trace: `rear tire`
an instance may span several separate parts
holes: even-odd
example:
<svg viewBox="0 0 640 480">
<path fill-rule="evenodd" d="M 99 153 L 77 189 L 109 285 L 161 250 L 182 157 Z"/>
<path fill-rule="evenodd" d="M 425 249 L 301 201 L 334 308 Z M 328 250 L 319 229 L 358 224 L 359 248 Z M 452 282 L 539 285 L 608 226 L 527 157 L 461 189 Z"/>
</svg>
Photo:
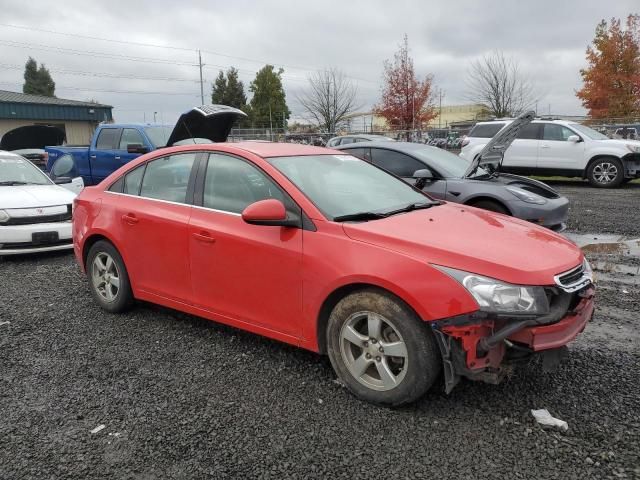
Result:
<svg viewBox="0 0 640 480">
<path fill-rule="evenodd" d="M 509 211 L 501 204 L 495 201 L 489 200 L 479 200 L 479 201 L 472 203 L 471 202 L 471 206 L 482 209 L 506 215 L 510 215 Z"/>
<path fill-rule="evenodd" d="M 412 402 L 424 395 L 437 379 L 441 370 L 441 357 L 433 334 L 428 327 L 410 308 L 390 294 L 373 289 L 367 289 L 348 295 L 337 304 L 330 316 L 326 333 L 329 358 L 336 374 L 355 396 L 368 402 L 383 406 L 394 407 Z"/>
<path fill-rule="evenodd" d="M 87 257 L 86 270 L 90 288 L 93 297 L 102 308 L 113 313 L 123 312 L 131 308 L 134 303 L 134 299 L 127 271 L 121 256 L 115 247 L 108 241 L 100 240 L 91 247 Z"/>
<path fill-rule="evenodd" d="M 592 162 L 589 166 L 587 172 L 587 178 L 590 184 L 597 188 L 614 188 L 620 186 L 624 179 L 624 172 L 622 163 L 619 159 L 612 157 L 604 157 Z"/>
</svg>

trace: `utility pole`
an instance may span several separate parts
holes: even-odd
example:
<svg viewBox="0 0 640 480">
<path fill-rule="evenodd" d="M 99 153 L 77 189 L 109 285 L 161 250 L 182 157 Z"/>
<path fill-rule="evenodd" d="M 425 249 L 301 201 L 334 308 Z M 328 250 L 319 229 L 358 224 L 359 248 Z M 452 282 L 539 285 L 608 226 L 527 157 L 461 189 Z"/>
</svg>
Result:
<svg viewBox="0 0 640 480">
<path fill-rule="evenodd" d="M 443 93 L 442 89 L 439 89 L 439 117 L 438 128 L 441 128 L 442 114 L 442 101 Z"/>
<path fill-rule="evenodd" d="M 203 69 L 203 67 L 201 55 L 201 51 L 199 49 L 198 51 L 199 64 L 200 84 L 201 102 L 201 106 L 205 104 L 204 99 L 203 76 L 202 67 Z"/>
<path fill-rule="evenodd" d="M 153 113 L 154 115 L 154 125 L 156 122 L 156 118 L 157 112 L 154 111 Z"/>
<path fill-rule="evenodd" d="M 273 135 L 272 114 L 271 105 L 271 101 L 269 101 L 269 115 L 270 133 L 270 141 L 273 141 Z"/>
</svg>

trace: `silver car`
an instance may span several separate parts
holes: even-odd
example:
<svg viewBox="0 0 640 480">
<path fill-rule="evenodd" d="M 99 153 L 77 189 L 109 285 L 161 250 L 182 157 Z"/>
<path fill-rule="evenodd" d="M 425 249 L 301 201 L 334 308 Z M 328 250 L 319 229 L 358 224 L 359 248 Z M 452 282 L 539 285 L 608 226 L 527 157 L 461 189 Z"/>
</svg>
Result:
<svg viewBox="0 0 640 480">
<path fill-rule="evenodd" d="M 546 227 L 556 231 L 564 231 L 568 215 L 569 200 L 547 185 L 539 181 L 516 175 L 501 173 L 499 169 L 504 151 L 508 147 L 520 128 L 531 121 L 533 114 L 528 117 L 524 116 L 517 120 L 512 128 L 505 129 L 491 141 L 473 162 L 438 148 L 422 144 L 402 142 L 370 142 L 333 147 L 370 162 L 398 176 L 436 198 L 472 206 L 517 217 Z"/>
<path fill-rule="evenodd" d="M 354 135 L 349 135 L 334 137 L 328 141 L 326 146 L 330 148 L 336 147 L 340 145 L 344 145 L 363 142 L 380 141 L 396 141 L 392 138 L 380 135 L 366 134 L 352 134 Z"/>
</svg>

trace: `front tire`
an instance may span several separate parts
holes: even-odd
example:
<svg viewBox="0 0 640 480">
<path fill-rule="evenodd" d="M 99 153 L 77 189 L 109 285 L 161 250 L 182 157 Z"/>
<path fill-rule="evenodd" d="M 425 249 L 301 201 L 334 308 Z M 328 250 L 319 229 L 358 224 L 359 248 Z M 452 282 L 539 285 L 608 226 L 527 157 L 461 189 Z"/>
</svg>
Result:
<svg viewBox="0 0 640 480">
<path fill-rule="evenodd" d="M 592 186 L 599 188 L 614 188 L 620 186 L 624 179 L 624 172 L 622 163 L 619 159 L 612 157 L 604 157 L 606 158 L 601 158 L 590 164 L 587 173 L 587 179 Z"/>
<path fill-rule="evenodd" d="M 330 316 L 327 329 L 327 341 L 329 358 L 336 374 L 355 396 L 368 402 L 383 406 L 398 406 L 412 402 L 423 396 L 436 380 L 441 370 L 441 359 L 433 333 L 410 308 L 390 294 L 372 289 L 367 289 L 348 295 L 337 304 Z"/>
<path fill-rule="evenodd" d="M 127 271 L 123 259 L 115 247 L 107 241 L 100 240 L 90 248 L 87 258 L 86 268 L 90 289 L 93 297 L 102 308 L 113 313 L 117 313 L 125 311 L 132 307 L 134 299 Z"/>
</svg>

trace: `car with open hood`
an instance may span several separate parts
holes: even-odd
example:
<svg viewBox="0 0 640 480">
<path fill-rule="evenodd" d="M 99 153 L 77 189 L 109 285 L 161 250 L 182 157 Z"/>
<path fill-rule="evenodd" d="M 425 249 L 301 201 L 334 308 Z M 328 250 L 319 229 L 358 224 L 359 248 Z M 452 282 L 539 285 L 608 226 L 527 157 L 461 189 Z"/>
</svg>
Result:
<svg viewBox="0 0 640 480">
<path fill-rule="evenodd" d="M 547 176 L 567 176 L 587 179 L 592 186 L 602 188 L 613 188 L 640 177 L 640 142 L 636 139 L 610 139 L 605 135 L 587 126 L 571 121 L 539 118 L 522 128 L 504 155 L 501 164 L 501 171 L 517 174 Z M 509 128 L 515 119 L 503 119 L 477 123 L 463 141 L 460 155 L 470 161 L 474 160 L 495 135 Z"/>
<path fill-rule="evenodd" d="M 68 178 L 58 180 L 59 184 L 54 183 L 43 171 L 21 156 L 11 152 L 0 151 L 0 256 L 68 249 L 72 248 L 71 227 L 72 201 L 83 187 L 81 178 L 72 179 Z"/>
<path fill-rule="evenodd" d="M 46 146 L 55 146 L 62 145 L 65 140 L 65 132 L 55 126 L 45 125 L 27 125 L 16 128 L 5 133 L 0 141 L 0 150 L 11 151 L 22 156 L 30 161 L 35 165 L 44 170 L 46 169 L 48 154 L 45 149 Z"/>
<path fill-rule="evenodd" d="M 95 302 L 110 313 L 133 308 L 136 299 L 159 304 L 328 355 L 338 377 L 359 398 L 381 405 L 396 406 L 418 399 L 444 374 L 447 392 L 463 377 L 495 383 L 511 372 L 514 362 L 540 355 L 548 367 L 557 365 L 566 347 L 586 326 L 594 311 L 592 273 L 580 248 L 552 231 L 521 220 L 472 207 L 439 201 L 373 164 L 333 149 L 285 143 L 240 142 L 184 145 L 153 151 L 120 168 L 97 186 L 87 188 L 76 198 L 73 222 L 74 250 Z"/>
<path fill-rule="evenodd" d="M 549 186 L 537 180 L 501 172 L 500 167 L 504 153 L 520 130 L 530 122 L 533 117 L 532 112 L 515 121 L 493 138 L 472 162 L 437 147 L 415 143 L 401 142 L 373 142 L 365 144 L 352 144 L 335 148 L 370 162 L 400 177 L 436 198 L 472 206 L 516 217 L 558 231 L 564 230 L 568 216 L 569 201 Z"/>
<path fill-rule="evenodd" d="M 47 147 L 48 161 L 47 168 L 52 178 L 81 176 L 86 185 L 93 185 L 100 182 L 114 171 L 143 154 L 157 149 L 182 143 L 222 142 L 226 140 L 235 121 L 247 115 L 242 110 L 222 105 L 205 105 L 189 110 L 180 116 L 174 127 L 160 125 L 124 124 L 102 124 L 97 127 L 89 146 Z"/>
</svg>

